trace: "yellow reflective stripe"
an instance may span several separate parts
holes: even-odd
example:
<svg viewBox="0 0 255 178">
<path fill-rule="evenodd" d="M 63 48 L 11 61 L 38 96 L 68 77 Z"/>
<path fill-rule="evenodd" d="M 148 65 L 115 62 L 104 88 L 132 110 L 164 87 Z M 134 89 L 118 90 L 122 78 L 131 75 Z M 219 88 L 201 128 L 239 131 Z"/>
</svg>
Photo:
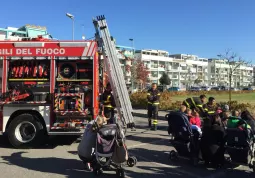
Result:
<svg viewBox="0 0 255 178">
<path fill-rule="evenodd" d="M 190 107 L 189 103 L 185 100 L 185 102 L 188 108 Z"/>
<path fill-rule="evenodd" d="M 148 104 L 150 104 L 157 105 L 161 103 L 156 103 L 148 102 Z"/>
<path fill-rule="evenodd" d="M 152 94 L 148 93 L 147 93 L 148 96 Z"/>
<path fill-rule="evenodd" d="M 209 114 L 211 114 L 215 113 L 215 111 L 208 111 Z"/>
<path fill-rule="evenodd" d="M 157 120 L 153 120 L 153 125 L 157 125 L 158 123 L 158 121 Z"/>
<path fill-rule="evenodd" d="M 202 105 L 197 105 L 198 107 L 202 107 Z"/>
<path fill-rule="evenodd" d="M 110 108 L 114 108 L 110 105 L 104 105 L 104 107 Z"/>
<path fill-rule="evenodd" d="M 107 101 L 110 102 L 110 97 L 112 96 L 108 95 L 107 98 L 106 102 Z"/>
<path fill-rule="evenodd" d="M 160 93 L 156 94 L 159 96 L 160 96 Z"/>
<path fill-rule="evenodd" d="M 196 107 L 196 105 L 192 97 L 191 100 L 194 106 Z"/>
<path fill-rule="evenodd" d="M 208 109 L 206 108 L 203 110 L 208 111 Z"/>
</svg>

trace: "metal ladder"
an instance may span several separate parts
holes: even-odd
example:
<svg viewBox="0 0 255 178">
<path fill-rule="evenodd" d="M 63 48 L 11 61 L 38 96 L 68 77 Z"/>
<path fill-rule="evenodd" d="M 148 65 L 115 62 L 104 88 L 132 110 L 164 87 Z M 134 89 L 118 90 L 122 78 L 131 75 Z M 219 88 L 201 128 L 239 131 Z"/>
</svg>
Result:
<svg viewBox="0 0 255 178">
<path fill-rule="evenodd" d="M 104 16 L 98 16 L 97 19 L 93 19 L 93 23 L 96 30 L 96 38 L 98 43 L 98 47 L 102 49 L 102 51 L 104 58 L 104 62 L 106 69 L 106 71 L 109 77 L 110 83 L 112 88 L 117 110 L 120 118 L 123 124 L 128 127 L 134 128 L 134 119 L 132 113 L 133 110 L 132 107 L 125 82 L 124 76 L 121 67 L 117 54 L 115 45 L 111 39 L 110 33 Z"/>
</svg>

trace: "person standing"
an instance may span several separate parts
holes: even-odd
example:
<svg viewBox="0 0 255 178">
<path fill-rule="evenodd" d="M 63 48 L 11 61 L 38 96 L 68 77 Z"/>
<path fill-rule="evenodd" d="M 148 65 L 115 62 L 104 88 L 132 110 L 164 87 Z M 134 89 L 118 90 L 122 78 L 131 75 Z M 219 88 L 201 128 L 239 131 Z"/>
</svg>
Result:
<svg viewBox="0 0 255 178">
<path fill-rule="evenodd" d="M 114 98 L 112 94 L 112 89 L 110 83 L 108 83 L 104 92 L 102 96 L 103 104 L 103 113 L 104 115 L 107 119 L 108 124 L 113 122 L 114 114 L 114 110 L 116 106 Z"/>
<path fill-rule="evenodd" d="M 157 84 L 155 83 L 153 83 L 151 89 L 149 89 L 147 93 L 148 105 L 148 123 L 149 127 L 152 127 L 152 130 L 157 130 L 157 128 L 158 120 L 157 122 L 158 116 L 158 110 L 159 104 L 160 94 L 157 88 Z M 153 118 L 153 123 L 152 121 Z"/>
</svg>

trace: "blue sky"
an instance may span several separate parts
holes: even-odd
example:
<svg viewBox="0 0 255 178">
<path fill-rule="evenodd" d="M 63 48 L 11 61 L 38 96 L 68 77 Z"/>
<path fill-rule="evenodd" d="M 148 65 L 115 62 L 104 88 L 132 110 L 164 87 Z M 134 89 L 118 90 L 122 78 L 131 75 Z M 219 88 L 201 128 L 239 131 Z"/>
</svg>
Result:
<svg viewBox="0 0 255 178">
<path fill-rule="evenodd" d="M 204 57 L 215 57 L 220 53 L 224 52 L 227 48 L 231 48 L 244 58 L 255 63 L 255 0 L 156 0 L 130 0 L 126 1 L 114 0 L 60 0 L 62 1 L 50 0 L 39 1 L 31 0 L 17 0 L 13 1 L 5 1 L 1 2 L 1 6 L 0 27 L 12 26 L 17 27 L 27 24 L 31 24 L 47 26 L 48 30 L 55 38 L 62 39 L 72 39 L 72 21 L 65 16 L 66 12 L 72 13 L 75 17 L 75 39 L 81 39 L 83 29 L 82 24 L 85 26 L 85 34 L 87 38 L 94 36 L 94 29 L 91 18 L 103 14 L 106 16 L 111 34 L 117 39 L 117 44 L 129 46 L 131 45 L 129 38 L 134 38 L 135 42 L 135 47 L 139 49 L 157 49 L 166 50 L 173 54 L 177 53 L 194 54 Z"/>
</svg>

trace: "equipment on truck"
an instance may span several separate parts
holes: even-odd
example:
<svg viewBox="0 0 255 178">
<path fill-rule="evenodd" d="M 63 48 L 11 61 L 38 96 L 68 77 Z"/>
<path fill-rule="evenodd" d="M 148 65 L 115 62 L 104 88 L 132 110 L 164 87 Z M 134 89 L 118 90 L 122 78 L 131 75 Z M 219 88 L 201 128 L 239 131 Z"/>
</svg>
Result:
<svg viewBox="0 0 255 178">
<path fill-rule="evenodd" d="M 0 60 L 2 63 L 2 96 L 0 104 L 0 134 L 6 133 L 11 144 L 15 147 L 28 147 L 41 142 L 45 135 L 80 135 L 84 133 L 84 129 L 86 125 L 91 119 L 95 119 L 98 114 L 100 109 L 99 96 L 99 91 L 102 91 L 103 75 L 98 72 L 102 72 L 100 61 L 102 53 L 109 78 L 113 89 L 113 93 L 117 104 L 118 113 L 125 126 L 134 126 L 133 122 L 132 109 L 125 84 L 123 74 L 115 51 L 115 47 L 111 40 L 104 16 L 92 21 L 96 28 L 96 40 L 76 41 L 56 41 L 42 38 L 42 35 L 37 38 L 25 38 L 20 41 L 0 41 Z M 100 28 L 101 36 L 100 39 L 98 27 Z"/>
</svg>

